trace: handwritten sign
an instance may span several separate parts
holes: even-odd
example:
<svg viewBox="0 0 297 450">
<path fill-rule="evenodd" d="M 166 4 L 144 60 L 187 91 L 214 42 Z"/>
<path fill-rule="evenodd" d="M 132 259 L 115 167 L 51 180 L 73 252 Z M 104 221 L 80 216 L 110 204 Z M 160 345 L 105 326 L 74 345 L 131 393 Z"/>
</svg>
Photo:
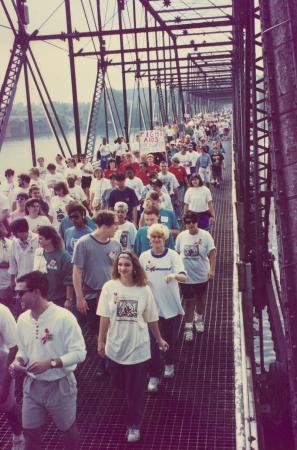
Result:
<svg viewBox="0 0 297 450">
<path fill-rule="evenodd" d="M 143 154 L 159 152 L 165 152 L 165 134 L 163 130 L 157 129 L 155 130 L 150 130 L 139 133 L 140 152 Z"/>
</svg>

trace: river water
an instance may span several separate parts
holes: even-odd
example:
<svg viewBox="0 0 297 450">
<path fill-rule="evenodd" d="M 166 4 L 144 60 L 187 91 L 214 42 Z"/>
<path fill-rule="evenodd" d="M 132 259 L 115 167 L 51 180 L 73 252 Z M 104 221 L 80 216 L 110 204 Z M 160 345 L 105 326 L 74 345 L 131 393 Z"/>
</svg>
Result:
<svg viewBox="0 0 297 450">
<path fill-rule="evenodd" d="M 13 168 L 16 173 L 25 172 L 32 167 L 32 160 L 30 139 L 25 138 L 16 140 L 9 139 L 4 142 L 0 154 L 0 178 L 3 179 L 5 168 Z M 61 152 L 56 140 L 54 136 L 46 136 L 36 137 L 35 140 L 36 156 L 44 156 L 47 163 L 54 162 L 56 155 Z M 72 153 L 76 153 L 75 133 L 68 133 L 67 137 Z M 84 148 L 85 136 L 81 135 L 82 148 Z M 69 156 L 66 145 L 63 145 L 66 156 Z M 97 145 L 99 145 L 100 141 L 98 137 Z"/>
</svg>

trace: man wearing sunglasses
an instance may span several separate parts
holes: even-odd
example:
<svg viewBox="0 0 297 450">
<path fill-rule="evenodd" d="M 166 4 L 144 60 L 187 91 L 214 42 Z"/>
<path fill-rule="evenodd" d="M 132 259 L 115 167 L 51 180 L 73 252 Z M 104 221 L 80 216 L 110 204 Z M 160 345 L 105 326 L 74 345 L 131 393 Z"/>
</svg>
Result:
<svg viewBox="0 0 297 450">
<path fill-rule="evenodd" d="M 64 433 L 66 449 L 78 450 L 78 431 L 76 425 L 76 408 L 77 390 L 74 372 L 78 364 L 84 361 L 86 354 L 84 338 L 74 315 L 69 311 L 47 300 L 48 284 L 47 275 L 39 271 L 33 271 L 17 279 L 16 291 L 21 301 L 22 306 L 26 311 L 19 316 L 17 324 L 18 352 L 14 361 L 10 366 L 10 373 L 14 376 L 16 372 L 21 371 L 26 373 L 23 389 L 22 421 L 26 442 L 26 449 L 35 450 L 40 449 L 41 441 L 41 428 L 49 413 L 57 427 Z"/>
</svg>

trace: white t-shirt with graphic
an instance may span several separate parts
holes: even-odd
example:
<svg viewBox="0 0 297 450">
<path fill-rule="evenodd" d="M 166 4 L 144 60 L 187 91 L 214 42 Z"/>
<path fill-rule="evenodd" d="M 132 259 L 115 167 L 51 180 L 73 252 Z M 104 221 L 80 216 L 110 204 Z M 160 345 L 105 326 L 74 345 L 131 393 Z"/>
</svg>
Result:
<svg viewBox="0 0 297 450">
<path fill-rule="evenodd" d="M 59 225 L 66 216 L 67 216 L 66 207 L 69 203 L 73 201 L 72 197 L 68 194 L 62 197 L 57 195 L 53 196 L 50 204 L 51 212 L 53 215 L 53 224 L 52 224 L 57 230 L 59 226 Z"/>
<path fill-rule="evenodd" d="M 158 310 L 158 315 L 167 319 L 181 314 L 185 314 L 182 307 L 178 282 L 174 280 L 167 284 L 165 280 L 166 275 L 174 273 L 185 273 L 185 269 L 180 255 L 175 251 L 171 249 L 166 249 L 162 255 L 154 255 L 151 249 L 141 253 L 139 260 L 148 278 L 149 285 L 151 288 L 155 298 Z"/>
<path fill-rule="evenodd" d="M 181 255 L 188 277 L 185 283 L 190 284 L 203 283 L 208 281 L 208 274 L 210 270 L 210 264 L 208 256 L 211 250 L 215 249 L 214 241 L 210 233 L 205 230 L 199 229 L 197 234 L 191 235 L 188 230 L 182 231 L 177 237 L 175 247 L 177 252 Z"/>
<path fill-rule="evenodd" d="M 179 186 L 179 184 L 175 176 L 175 175 L 170 172 L 168 172 L 165 174 L 164 175 L 161 171 L 158 175 L 158 177 L 163 183 L 163 185 L 165 185 L 169 195 L 173 195 L 174 194 L 174 190 L 178 188 Z"/>
<path fill-rule="evenodd" d="M 152 292 L 148 286 L 140 287 L 136 286 L 128 287 L 123 285 L 119 279 L 106 282 L 102 289 L 97 309 L 97 315 L 110 318 L 110 322 L 108 331 L 105 351 L 107 356 L 112 360 L 121 364 L 127 365 L 140 363 L 149 360 L 151 356 L 150 349 L 150 342 L 147 323 L 158 321 L 158 315 L 156 306 Z"/>
<path fill-rule="evenodd" d="M 122 224 L 118 224 L 116 234 L 115 232 L 114 239 L 116 240 L 121 244 L 122 250 L 130 251 L 134 249 L 133 248 L 137 232 L 137 230 L 135 226 L 132 222 L 126 221 L 126 222 Z"/>
</svg>

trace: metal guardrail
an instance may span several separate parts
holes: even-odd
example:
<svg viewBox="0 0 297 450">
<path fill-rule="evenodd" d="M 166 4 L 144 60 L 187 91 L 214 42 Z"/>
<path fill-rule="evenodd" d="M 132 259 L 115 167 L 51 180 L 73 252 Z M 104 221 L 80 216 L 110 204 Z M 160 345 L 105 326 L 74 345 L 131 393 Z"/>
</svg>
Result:
<svg viewBox="0 0 297 450">
<path fill-rule="evenodd" d="M 250 359 L 246 354 L 245 335 L 242 306 L 242 294 L 239 289 L 238 264 L 240 260 L 239 255 L 239 241 L 237 228 L 236 199 L 236 195 L 234 173 L 234 161 L 232 157 L 232 194 L 233 216 L 233 253 L 234 257 L 233 272 L 233 326 L 235 381 L 236 445 L 237 450 L 256 450 L 259 448 L 258 443 L 258 435 L 256 419 L 256 414 L 253 384 L 252 367 Z"/>
</svg>

